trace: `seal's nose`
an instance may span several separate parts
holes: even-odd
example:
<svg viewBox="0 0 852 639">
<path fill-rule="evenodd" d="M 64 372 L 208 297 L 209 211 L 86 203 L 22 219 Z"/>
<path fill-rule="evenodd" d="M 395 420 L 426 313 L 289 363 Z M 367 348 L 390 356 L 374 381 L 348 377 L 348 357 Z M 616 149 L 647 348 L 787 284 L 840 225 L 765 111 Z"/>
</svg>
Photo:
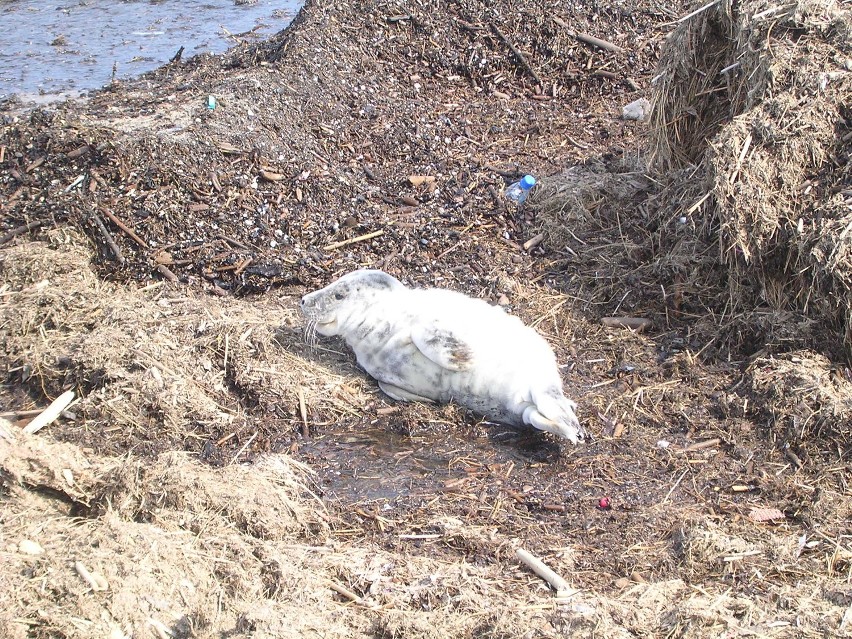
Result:
<svg viewBox="0 0 852 639">
<path fill-rule="evenodd" d="M 302 297 L 300 300 L 300 307 L 304 307 L 305 303 L 305 297 Z"/>
</svg>

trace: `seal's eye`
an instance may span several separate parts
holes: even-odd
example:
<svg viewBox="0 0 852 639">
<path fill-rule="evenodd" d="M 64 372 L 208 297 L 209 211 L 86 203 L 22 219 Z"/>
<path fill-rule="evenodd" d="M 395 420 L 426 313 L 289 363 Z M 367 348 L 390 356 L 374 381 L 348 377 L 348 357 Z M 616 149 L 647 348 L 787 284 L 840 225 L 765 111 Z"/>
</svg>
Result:
<svg viewBox="0 0 852 639">
<path fill-rule="evenodd" d="M 341 300 L 345 298 L 345 294 L 341 292 L 338 292 L 334 294 L 335 299 L 337 300 Z"/>
</svg>

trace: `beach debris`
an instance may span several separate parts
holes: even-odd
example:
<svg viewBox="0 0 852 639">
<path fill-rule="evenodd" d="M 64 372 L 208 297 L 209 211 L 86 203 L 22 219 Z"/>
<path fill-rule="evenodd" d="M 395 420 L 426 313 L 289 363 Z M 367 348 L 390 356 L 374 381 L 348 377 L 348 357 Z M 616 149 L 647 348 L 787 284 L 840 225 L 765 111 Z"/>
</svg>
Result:
<svg viewBox="0 0 852 639">
<path fill-rule="evenodd" d="M 70 390 L 65 392 L 58 397 L 45 409 L 28 424 L 22 431 L 27 434 L 33 434 L 55 421 L 60 415 L 71 403 L 75 399 L 75 395 L 74 391 Z"/>
</svg>

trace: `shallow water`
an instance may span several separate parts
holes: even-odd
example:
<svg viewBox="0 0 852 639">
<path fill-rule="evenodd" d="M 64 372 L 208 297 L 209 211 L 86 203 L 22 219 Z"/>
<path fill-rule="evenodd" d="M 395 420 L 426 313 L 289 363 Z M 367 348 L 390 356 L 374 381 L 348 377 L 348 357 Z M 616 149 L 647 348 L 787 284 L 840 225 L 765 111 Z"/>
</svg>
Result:
<svg viewBox="0 0 852 639">
<path fill-rule="evenodd" d="M 541 467 L 555 463 L 559 458 L 560 444 L 531 429 L 518 429 L 493 423 L 485 429 L 461 423 L 448 428 L 435 427 L 430 433 L 428 428 L 418 435 L 403 435 L 393 428 L 392 417 L 382 425 L 353 429 L 341 428 L 322 433 L 320 437 L 304 441 L 300 446 L 298 457 L 320 473 L 325 498 L 343 503 L 385 501 L 434 494 L 443 490 L 445 483 L 466 474 L 465 467 L 488 464 L 518 463 L 518 469 L 531 465 Z"/>
<path fill-rule="evenodd" d="M 168 62 L 182 46 L 184 59 L 200 53 L 219 53 L 241 40 L 266 37 L 286 27 L 302 4 L 296 0 L 258 0 L 253 4 L 236 4 L 234 0 L 124 0 L 0 0 L 0 99 L 15 94 L 40 101 L 63 94 L 72 95 L 107 84 L 111 79 L 135 76 Z"/>
</svg>

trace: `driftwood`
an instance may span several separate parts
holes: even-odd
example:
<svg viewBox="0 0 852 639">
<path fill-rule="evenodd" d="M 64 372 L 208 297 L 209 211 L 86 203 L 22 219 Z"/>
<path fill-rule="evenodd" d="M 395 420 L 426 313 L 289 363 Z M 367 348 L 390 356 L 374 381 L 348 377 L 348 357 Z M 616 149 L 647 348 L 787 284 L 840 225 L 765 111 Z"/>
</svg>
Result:
<svg viewBox="0 0 852 639">
<path fill-rule="evenodd" d="M 48 220 L 36 220 L 15 228 L 11 230 L 1 237 L 0 238 L 0 246 L 4 245 L 16 237 L 23 234 L 39 228 L 47 224 Z"/>
<path fill-rule="evenodd" d="M 526 59 L 524 55 L 495 24 L 491 24 L 491 29 L 506 45 L 510 49 L 517 59 L 522 68 L 526 70 L 541 87 L 544 84 L 542 80 Z"/>
<path fill-rule="evenodd" d="M 27 434 L 34 434 L 57 419 L 59 416 L 75 398 L 74 390 L 70 390 L 65 392 L 58 397 L 23 429 L 23 432 Z"/>
<path fill-rule="evenodd" d="M 554 15 L 553 21 L 560 26 L 566 29 L 571 36 L 582 42 L 601 49 L 616 53 L 622 52 L 623 48 L 603 39 L 583 33 L 573 31 L 565 21 L 555 16 Z"/>
</svg>

